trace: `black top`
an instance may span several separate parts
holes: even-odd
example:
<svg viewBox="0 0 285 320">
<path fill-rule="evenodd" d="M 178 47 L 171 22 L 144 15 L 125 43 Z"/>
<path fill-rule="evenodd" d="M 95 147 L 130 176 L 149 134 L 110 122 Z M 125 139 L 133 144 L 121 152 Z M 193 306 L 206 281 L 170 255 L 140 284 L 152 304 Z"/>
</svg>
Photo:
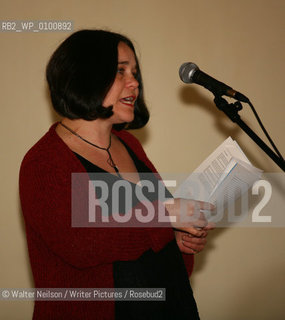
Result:
<svg viewBox="0 0 285 320">
<path fill-rule="evenodd" d="M 132 150 L 123 140 L 119 139 L 123 144 L 127 150 L 135 165 L 138 172 L 141 173 L 152 173 L 152 171 L 145 165 L 143 161 L 140 160 Z M 80 155 L 76 153 L 75 154 L 81 162 L 85 168 L 87 172 L 94 172 L 107 173 L 107 171 L 96 165 L 92 163 Z"/>
<path fill-rule="evenodd" d="M 115 288 L 165 288 L 166 292 L 166 301 L 146 301 L 145 299 L 140 301 L 115 301 L 115 316 L 117 320 L 133 319 L 140 320 L 170 320 L 175 319 L 184 320 L 199 320 L 198 312 L 182 256 L 175 240 L 169 243 L 160 251 L 156 253 L 151 249 L 147 250 L 140 258 L 134 261 L 117 261 L 113 263 L 113 268 L 114 284 Z M 143 178 L 143 173 L 146 173 L 148 178 L 158 181 L 155 175 L 151 175 L 152 171 L 147 167 L 125 143 L 121 140 L 133 160 L 141 179 Z M 107 173 L 105 170 L 92 163 L 78 154 L 75 153 L 78 158 L 89 174 L 91 179 L 93 173 Z M 104 177 L 108 177 L 108 183 L 116 181 L 121 178 L 110 173 Z M 152 193 L 149 198 L 157 199 L 157 194 Z M 166 190 L 170 198 L 171 194 Z M 120 211 L 124 210 L 120 208 Z"/>
</svg>

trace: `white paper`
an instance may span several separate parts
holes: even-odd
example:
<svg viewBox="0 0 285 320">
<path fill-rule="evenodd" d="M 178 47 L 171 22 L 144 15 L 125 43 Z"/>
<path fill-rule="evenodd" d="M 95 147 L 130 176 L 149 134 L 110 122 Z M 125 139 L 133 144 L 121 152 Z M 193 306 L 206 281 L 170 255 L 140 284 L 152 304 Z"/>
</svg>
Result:
<svg viewBox="0 0 285 320">
<path fill-rule="evenodd" d="M 187 178 L 178 188 L 174 194 L 174 198 L 180 198 L 191 199 L 209 202 L 215 204 L 216 204 L 218 200 L 221 206 L 222 203 L 224 208 L 235 201 L 252 186 L 254 182 L 260 179 L 262 172 L 262 170 L 255 168 L 250 162 L 238 144 L 229 136 L 225 141 L 212 152 L 208 158 L 203 161 L 197 169 L 191 174 Z"/>
</svg>

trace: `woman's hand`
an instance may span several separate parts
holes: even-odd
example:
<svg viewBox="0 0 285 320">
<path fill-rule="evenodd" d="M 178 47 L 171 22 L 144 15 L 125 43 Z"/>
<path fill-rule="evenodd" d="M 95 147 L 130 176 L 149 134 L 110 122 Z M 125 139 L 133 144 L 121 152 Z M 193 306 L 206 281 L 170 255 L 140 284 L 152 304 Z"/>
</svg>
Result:
<svg viewBox="0 0 285 320">
<path fill-rule="evenodd" d="M 198 201 L 183 199 L 173 199 L 169 202 L 165 203 L 165 206 L 170 216 L 172 225 L 174 229 L 176 241 L 181 252 L 190 254 L 194 254 L 199 252 L 203 250 L 206 244 L 206 238 L 208 234 L 208 231 L 214 229 L 214 224 L 208 222 L 205 216 L 204 212 L 207 211 L 210 213 L 214 211 L 215 207 L 209 203 Z"/>
<path fill-rule="evenodd" d="M 208 224 L 204 212 L 213 213 L 215 209 L 215 206 L 209 203 L 205 202 L 178 198 L 168 200 L 164 205 L 168 212 L 171 224 L 175 228 L 183 231 L 188 232 L 195 236 L 199 237 L 203 235 L 202 231 Z"/>
<path fill-rule="evenodd" d="M 182 253 L 191 254 L 195 254 L 200 252 L 204 249 L 207 242 L 206 238 L 208 234 L 208 231 L 213 229 L 215 227 L 212 225 L 207 225 L 203 230 L 203 234 L 199 237 L 195 236 L 190 233 L 186 233 L 186 232 L 175 229 L 174 230 L 176 241 L 179 248 Z"/>
</svg>

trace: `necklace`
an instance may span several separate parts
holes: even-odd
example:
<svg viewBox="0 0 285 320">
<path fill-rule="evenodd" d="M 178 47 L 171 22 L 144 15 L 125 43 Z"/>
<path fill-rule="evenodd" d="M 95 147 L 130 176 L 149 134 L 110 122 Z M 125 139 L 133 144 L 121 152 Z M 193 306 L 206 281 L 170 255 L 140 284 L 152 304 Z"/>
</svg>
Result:
<svg viewBox="0 0 285 320">
<path fill-rule="evenodd" d="M 111 135 L 110 133 L 109 144 L 107 148 L 101 147 L 89 141 L 84 138 L 67 126 L 61 122 L 59 122 L 61 126 L 62 126 L 74 135 L 81 139 L 83 141 L 87 143 L 92 146 L 105 151 L 108 153 L 108 158 L 107 162 L 115 171 L 118 176 L 121 177 L 120 173 L 118 168 L 114 162 L 110 152 L 111 144 Z"/>
</svg>

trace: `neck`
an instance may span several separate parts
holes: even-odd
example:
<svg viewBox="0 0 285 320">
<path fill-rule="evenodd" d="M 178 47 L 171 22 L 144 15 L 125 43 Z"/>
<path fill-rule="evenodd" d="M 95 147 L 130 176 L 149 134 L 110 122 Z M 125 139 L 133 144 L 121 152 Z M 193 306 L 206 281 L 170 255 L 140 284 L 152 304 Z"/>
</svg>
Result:
<svg viewBox="0 0 285 320">
<path fill-rule="evenodd" d="M 67 118 L 63 118 L 61 122 L 67 126 L 79 135 L 85 139 L 93 143 L 106 148 L 109 144 L 112 127 L 113 126 L 102 119 L 97 119 L 93 121 L 89 121 L 81 119 L 71 120 Z"/>
</svg>

